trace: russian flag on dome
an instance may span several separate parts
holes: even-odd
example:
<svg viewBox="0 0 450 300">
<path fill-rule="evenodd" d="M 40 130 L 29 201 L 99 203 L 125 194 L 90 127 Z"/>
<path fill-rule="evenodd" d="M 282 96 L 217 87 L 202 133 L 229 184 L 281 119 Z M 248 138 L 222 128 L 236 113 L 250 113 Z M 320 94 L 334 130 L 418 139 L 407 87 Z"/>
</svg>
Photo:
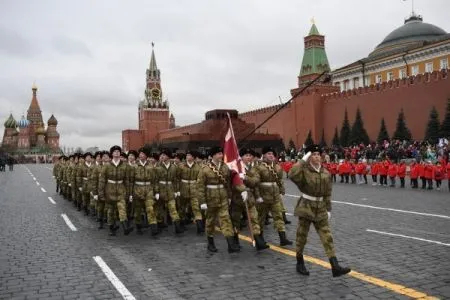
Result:
<svg viewBox="0 0 450 300">
<path fill-rule="evenodd" d="M 234 133 L 230 116 L 227 112 L 228 121 L 227 119 L 227 131 L 225 137 L 223 148 L 224 152 L 224 161 L 232 171 L 233 175 L 232 176 L 232 181 L 233 185 L 243 184 L 243 182 L 239 175 L 240 174 L 245 174 L 245 168 L 242 161 L 241 157 L 240 157 Z"/>
</svg>

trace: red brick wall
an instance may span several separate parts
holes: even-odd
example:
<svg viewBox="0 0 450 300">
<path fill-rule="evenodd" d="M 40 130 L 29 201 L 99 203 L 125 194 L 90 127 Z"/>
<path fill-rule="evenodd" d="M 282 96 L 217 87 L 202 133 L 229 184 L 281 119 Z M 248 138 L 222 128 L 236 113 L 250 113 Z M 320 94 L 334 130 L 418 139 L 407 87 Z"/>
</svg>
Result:
<svg viewBox="0 0 450 300">
<path fill-rule="evenodd" d="M 143 139 L 145 143 L 151 143 L 156 140 L 157 135 L 159 131 L 161 131 L 169 129 L 169 124 L 170 124 L 169 120 L 170 114 L 169 110 L 163 109 L 159 110 L 155 109 L 149 110 L 141 110 L 139 113 L 139 128 L 143 133 Z"/>
<path fill-rule="evenodd" d="M 122 130 L 122 145 L 123 151 L 136 150 L 143 146 L 144 144 L 143 136 L 141 131 L 132 129 Z"/>
</svg>

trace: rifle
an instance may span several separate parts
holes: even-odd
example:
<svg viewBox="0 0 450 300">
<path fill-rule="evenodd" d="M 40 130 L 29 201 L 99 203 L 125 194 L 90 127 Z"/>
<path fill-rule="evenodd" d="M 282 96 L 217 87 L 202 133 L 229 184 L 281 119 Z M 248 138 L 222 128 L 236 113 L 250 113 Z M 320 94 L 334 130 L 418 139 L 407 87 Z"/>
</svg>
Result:
<svg viewBox="0 0 450 300">
<path fill-rule="evenodd" d="M 247 219 L 249 231 L 253 247 L 257 246 L 256 245 L 254 238 L 253 230 L 251 222 L 251 216 L 248 207 L 247 201 L 243 201 L 245 205 L 247 215 Z"/>
</svg>

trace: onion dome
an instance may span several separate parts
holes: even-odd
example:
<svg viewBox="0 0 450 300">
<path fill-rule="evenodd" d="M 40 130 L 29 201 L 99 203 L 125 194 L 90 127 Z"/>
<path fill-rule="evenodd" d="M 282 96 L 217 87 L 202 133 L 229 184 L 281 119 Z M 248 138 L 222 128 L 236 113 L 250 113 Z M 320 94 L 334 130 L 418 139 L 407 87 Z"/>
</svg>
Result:
<svg viewBox="0 0 450 300">
<path fill-rule="evenodd" d="M 23 114 L 21 118 L 17 123 L 18 127 L 21 128 L 25 128 L 29 126 L 30 122 L 29 120 L 25 119 L 24 115 Z"/>
<path fill-rule="evenodd" d="M 17 127 L 17 123 L 13 116 L 12 117 L 12 113 L 11 113 L 8 119 L 5 121 L 4 126 L 6 128 L 15 128 Z"/>
<path fill-rule="evenodd" d="M 53 114 L 52 114 L 50 118 L 48 120 L 47 125 L 50 126 L 57 126 L 58 123 L 56 118 L 55 118 Z"/>
<path fill-rule="evenodd" d="M 35 133 L 38 135 L 45 135 L 46 131 L 42 123 L 36 130 Z"/>
</svg>

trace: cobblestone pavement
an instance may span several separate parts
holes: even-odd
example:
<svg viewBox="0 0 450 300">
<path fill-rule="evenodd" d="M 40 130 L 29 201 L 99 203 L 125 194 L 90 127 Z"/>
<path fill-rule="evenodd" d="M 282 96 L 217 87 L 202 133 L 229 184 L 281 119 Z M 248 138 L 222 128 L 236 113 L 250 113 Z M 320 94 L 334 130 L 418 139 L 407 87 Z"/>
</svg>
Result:
<svg viewBox="0 0 450 300">
<path fill-rule="evenodd" d="M 441 298 L 450 298 L 450 193 L 445 189 L 441 191 L 429 191 L 356 185 L 335 184 L 333 194 L 332 226 L 338 258 L 342 264 L 350 266 L 354 271 L 348 277 L 332 278 L 325 255 L 317 235 L 312 227 L 305 253 L 308 257 L 307 267 L 312 274 L 308 277 L 299 276 L 295 271 L 294 247 L 276 248 L 257 253 L 247 241 L 241 241 L 243 248 L 239 254 L 228 254 L 223 236 L 217 235 L 216 242 L 219 252 L 213 255 L 206 251 L 206 237 L 196 235 L 194 226 L 178 238 L 171 228 L 154 240 L 146 230 L 144 237 L 133 233 L 128 236 L 109 237 L 106 230 L 97 230 L 97 223 L 74 209 L 73 205 L 55 193 L 55 185 L 51 176 L 51 165 L 16 165 L 14 172 L 0 173 L 0 299 L 143 299 L 381 299 L 386 298 L 403 299 L 430 296 Z M 284 199 L 288 212 L 292 213 L 300 192 L 287 180 L 287 194 Z M 94 259 L 97 255 L 106 263 L 123 287 L 117 289 Z M 265 230 L 266 241 L 278 246 L 278 236 L 270 224 Z M 287 226 L 288 238 L 295 240 L 296 221 L 293 216 L 287 216 L 293 223 Z M 61 215 L 66 214 L 77 230 L 72 232 Z"/>
</svg>

